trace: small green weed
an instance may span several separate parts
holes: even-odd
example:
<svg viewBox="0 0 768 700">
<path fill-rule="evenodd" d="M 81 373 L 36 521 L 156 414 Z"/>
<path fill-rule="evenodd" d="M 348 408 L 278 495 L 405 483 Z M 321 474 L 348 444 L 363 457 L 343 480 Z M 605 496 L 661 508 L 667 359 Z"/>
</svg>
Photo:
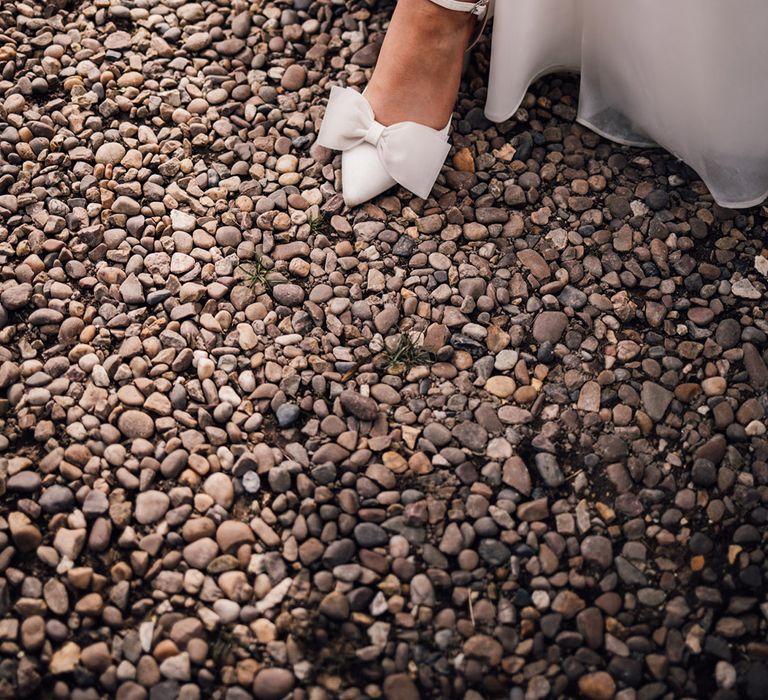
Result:
<svg viewBox="0 0 768 700">
<path fill-rule="evenodd" d="M 329 226 L 327 220 L 322 216 L 318 216 L 316 217 L 310 217 L 307 222 L 309 225 L 311 234 L 323 233 L 327 232 Z"/>
<path fill-rule="evenodd" d="M 271 289 L 274 284 L 286 281 L 282 275 L 268 268 L 262 259 L 258 257 L 254 259 L 241 264 L 239 267 L 245 275 L 248 283 L 252 287 L 260 285 L 266 289 Z"/>
<path fill-rule="evenodd" d="M 415 340 L 409 333 L 403 333 L 399 338 L 397 344 L 393 347 L 385 347 L 384 351 L 385 361 L 385 366 L 389 371 L 406 372 L 417 366 L 428 366 L 432 364 L 433 360 L 431 354 L 420 346 L 420 339 Z"/>
<path fill-rule="evenodd" d="M 227 657 L 236 645 L 235 637 L 232 632 L 222 627 L 218 627 L 218 632 L 212 641 L 211 650 L 211 657 L 218 665 L 225 661 Z"/>
</svg>

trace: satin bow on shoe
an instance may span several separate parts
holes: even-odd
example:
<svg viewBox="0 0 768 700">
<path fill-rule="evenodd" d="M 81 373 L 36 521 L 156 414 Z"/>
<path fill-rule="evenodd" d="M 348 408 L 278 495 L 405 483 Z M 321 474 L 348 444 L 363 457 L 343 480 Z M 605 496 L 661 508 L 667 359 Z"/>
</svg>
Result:
<svg viewBox="0 0 768 700">
<path fill-rule="evenodd" d="M 317 140 L 318 144 L 330 149 L 347 152 L 365 143 L 375 147 L 381 165 L 391 179 L 424 199 L 428 197 L 450 150 L 448 139 L 448 127 L 441 131 L 413 122 L 401 122 L 387 127 L 375 120 L 373 109 L 362 94 L 351 88 L 342 88 L 334 86 L 331 91 L 325 114 Z"/>
</svg>

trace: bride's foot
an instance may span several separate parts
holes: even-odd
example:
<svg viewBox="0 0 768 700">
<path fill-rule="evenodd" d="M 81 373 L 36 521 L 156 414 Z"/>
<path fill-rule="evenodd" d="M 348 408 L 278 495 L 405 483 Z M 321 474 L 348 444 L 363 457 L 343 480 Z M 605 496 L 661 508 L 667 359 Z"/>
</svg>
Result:
<svg viewBox="0 0 768 700">
<path fill-rule="evenodd" d="M 372 107 L 377 120 L 385 126 L 408 120 L 440 130 L 445 127 L 453 111 L 459 86 L 465 50 L 477 25 L 475 15 L 447 9 L 427 0 L 399 0 L 385 37 L 373 75 L 366 89 L 365 95 Z"/>
<path fill-rule="evenodd" d="M 480 19 L 487 17 L 488 0 L 399 0 L 372 78 L 363 96 L 352 88 L 332 87 L 317 143 L 328 148 L 342 151 L 342 181 L 344 200 L 350 207 L 360 204 L 378 195 L 397 183 L 424 199 L 428 197 L 450 150 L 448 139 L 449 123 L 459 85 L 465 48 Z"/>
</svg>

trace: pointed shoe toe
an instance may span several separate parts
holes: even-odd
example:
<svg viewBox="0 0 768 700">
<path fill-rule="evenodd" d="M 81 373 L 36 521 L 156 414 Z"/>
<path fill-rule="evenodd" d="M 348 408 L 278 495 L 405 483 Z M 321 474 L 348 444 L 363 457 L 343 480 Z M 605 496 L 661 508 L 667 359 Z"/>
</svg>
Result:
<svg viewBox="0 0 768 700">
<path fill-rule="evenodd" d="M 370 200 L 389 189 L 397 183 L 388 173 L 381 162 L 377 149 L 368 143 L 362 143 L 342 153 L 342 190 L 345 203 L 350 207 L 356 206 Z"/>
</svg>

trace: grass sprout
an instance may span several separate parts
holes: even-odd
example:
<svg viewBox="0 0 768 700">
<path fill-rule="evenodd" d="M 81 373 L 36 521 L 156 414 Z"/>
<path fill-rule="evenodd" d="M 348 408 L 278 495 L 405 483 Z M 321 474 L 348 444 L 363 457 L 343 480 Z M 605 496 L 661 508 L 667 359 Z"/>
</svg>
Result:
<svg viewBox="0 0 768 700">
<path fill-rule="evenodd" d="M 266 289 L 271 289 L 273 285 L 286 281 L 284 277 L 280 274 L 267 267 L 262 258 L 254 258 L 256 259 L 242 263 L 239 267 L 243 272 L 249 285 L 253 287 L 260 285 Z"/>
<path fill-rule="evenodd" d="M 394 347 L 385 347 L 384 352 L 385 362 L 385 366 L 389 371 L 406 372 L 414 367 L 431 365 L 433 361 L 431 354 L 422 347 L 420 343 L 421 338 L 414 339 L 409 333 L 402 333 Z"/>
<path fill-rule="evenodd" d="M 315 217 L 309 217 L 307 222 L 310 228 L 311 234 L 324 233 L 328 230 L 328 223 L 326 219 L 322 216 Z"/>
</svg>

